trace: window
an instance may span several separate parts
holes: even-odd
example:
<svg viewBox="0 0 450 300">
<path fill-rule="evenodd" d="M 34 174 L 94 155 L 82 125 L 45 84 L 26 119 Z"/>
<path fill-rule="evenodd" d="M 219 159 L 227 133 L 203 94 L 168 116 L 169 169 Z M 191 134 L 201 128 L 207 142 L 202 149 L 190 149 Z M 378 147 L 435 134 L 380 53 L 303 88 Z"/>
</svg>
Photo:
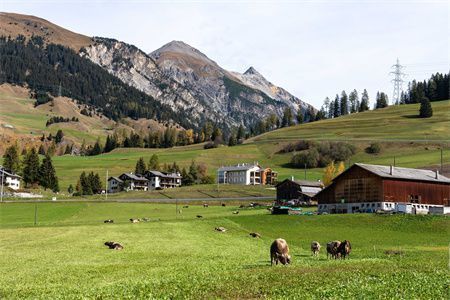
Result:
<svg viewBox="0 0 450 300">
<path fill-rule="evenodd" d="M 421 199 L 421 196 L 419 195 L 409 195 L 409 199 L 410 203 L 420 203 Z"/>
</svg>

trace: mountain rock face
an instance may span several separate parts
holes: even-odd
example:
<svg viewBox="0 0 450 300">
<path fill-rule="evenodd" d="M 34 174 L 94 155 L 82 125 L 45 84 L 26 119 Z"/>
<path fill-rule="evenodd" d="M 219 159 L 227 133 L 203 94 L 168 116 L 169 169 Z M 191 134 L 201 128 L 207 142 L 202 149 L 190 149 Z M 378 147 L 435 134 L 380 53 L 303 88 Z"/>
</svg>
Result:
<svg viewBox="0 0 450 300">
<path fill-rule="evenodd" d="M 131 45 L 112 39 L 96 37 L 92 38 L 72 32 L 42 19 L 32 16 L 7 13 L 0 13 L 0 35 L 13 37 L 23 35 L 28 39 L 33 35 L 42 37 L 46 44 L 53 43 L 69 47 L 83 57 L 95 63 L 125 83 L 143 92 L 162 104 L 169 107 L 176 113 L 182 112 L 186 119 L 184 123 L 199 127 L 209 120 L 225 129 L 243 125 L 247 127 L 273 113 L 282 116 L 284 108 L 289 107 L 296 113 L 300 107 L 305 114 L 310 110 L 316 111 L 313 107 L 268 81 L 252 67 L 242 74 L 225 70 L 198 50 L 180 41 L 173 41 L 148 54 Z M 181 120 L 172 120 L 179 123 Z"/>
</svg>

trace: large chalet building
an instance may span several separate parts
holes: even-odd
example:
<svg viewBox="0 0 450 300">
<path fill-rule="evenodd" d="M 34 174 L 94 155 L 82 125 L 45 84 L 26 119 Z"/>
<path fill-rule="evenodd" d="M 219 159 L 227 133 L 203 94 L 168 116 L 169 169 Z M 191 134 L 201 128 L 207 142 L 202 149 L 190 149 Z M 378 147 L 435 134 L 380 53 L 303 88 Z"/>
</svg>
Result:
<svg viewBox="0 0 450 300">
<path fill-rule="evenodd" d="M 159 189 L 172 188 L 181 186 L 181 180 L 182 178 L 179 173 L 169 173 L 157 171 L 148 171 L 143 175 L 136 174 L 130 173 L 124 173 L 117 177 L 108 177 L 108 193 L 112 193 L 119 192 L 123 190 L 138 190 L 145 191 Z"/>
<path fill-rule="evenodd" d="M 450 205 L 450 179 L 440 174 L 436 171 L 356 163 L 334 179 L 332 183 L 316 195 L 319 213 L 339 213 L 372 212 L 379 210 L 390 211 L 398 211 L 409 206 L 410 213 L 428 213 L 438 209 L 447 210 Z"/>
<path fill-rule="evenodd" d="M 250 164 L 246 163 L 230 166 L 223 166 L 218 169 L 217 180 L 218 184 L 228 184 L 251 185 L 274 185 L 277 181 L 277 173 L 270 168 L 263 168 L 257 163 Z"/>
</svg>

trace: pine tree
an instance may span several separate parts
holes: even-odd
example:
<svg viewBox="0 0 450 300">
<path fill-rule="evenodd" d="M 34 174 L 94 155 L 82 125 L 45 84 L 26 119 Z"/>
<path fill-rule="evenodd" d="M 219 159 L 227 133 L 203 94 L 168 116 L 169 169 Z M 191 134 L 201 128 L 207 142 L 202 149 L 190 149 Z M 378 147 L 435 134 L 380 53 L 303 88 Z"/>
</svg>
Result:
<svg viewBox="0 0 450 300">
<path fill-rule="evenodd" d="M 91 182 L 88 179 L 85 172 L 83 171 L 80 176 L 79 183 L 80 181 L 81 190 L 81 194 L 84 195 L 92 195 L 93 191 L 92 190 Z"/>
<path fill-rule="evenodd" d="M 377 92 L 375 108 L 376 109 L 384 108 L 388 106 L 388 99 L 387 95 L 383 92 Z"/>
<path fill-rule="evenodd" d="M 23 169 L 23 181 L 25 182 L 26 186 L 31 185 L 37 184 L 39 181 L 39 166 L 40 168 L 39 161 L 39 157 L 37 153 L 35 148 L 33 147 L 27 154 L 24 159 L 23 164 L 24 168 Z"/>
<path fill-rule="evenodd" d="M 97 140 L 90 152 L 89 155 L 93 156 L 98 155 L 102 153 L 102 149 L 100 145 L 100 141 L 98 138 Z"/>
<path fill-rule="evenodd" d="M 339 117 L 341 112 L 340 107 L 340 100 L 338 95 L 337 94 L 334 101 L 333 116 L 334 118 Z"/>
<path fill-rule="evenodd" d="M 62 130 L 60 129 L 59 129 L 56 134 L 55 139 L 56 144 L 59 144 L 62 140 L 64 136 L 64 134 Z"/>
<path fill-rule="evenodd" d="M 159 159 L 157 154 L 153 154 L 150 159 L 149 162 L 148 166 L 148 170 L 154 170 L 159 171 L 160 169 Z"/>
<path fill-rule="evenodd" d="M 361 99 L 361 102 L 359 108 L 359 112 L 363 112 L 369 110 L 369 97 L 366 89 L 364 89 Z"/>
<path fill-rule="evenodd" d="M 3 156 L 3 165 L 4 169 L 17 173 L 20 171 L 20 163 L 17 144 L 13 144 L 7 148 Z"/>
<path fill-rule="evenodd" d="M 345 91 L 342 91 L 340 101 L 340 115 L 347 115 L 349 113 L 348 108 L 348 97 Z"/>
<path fill-rule="evenodd" d="M 291 108 L 287 107 L 284 110 L 283 119 L 282 117 L 282 122 L 281 126 L 284 127 L 288 127 L 293 125 L 293 114 Z"/>
<path fill-rule="evenodd" d="M 359 107 L 359 98 L 358 93 L 355 88 L 349 95 L 350 111 L 350 113 L 354 113 L 358 111 Z"/>
<path fill-rule="evenodd" d="M 303 113 L 301 108 L 300 108 L 297 113 L 296 117 L 297 121 L 297 124 L 302 124 L 304 121 Z"/>
<path fill-rule="evenodd" d="M 230 134 L 230 135 L 228 143 L 228 146 L 235 146 L 237 144 L 237 140 L 235 134 L 234 133 Z"/>
<path fill-rule="evenodd" d="M 87 181 L 89 182 L 90 188 L 93 194 L 96 194 L 100 193 L 102 189 L 102 185 L 100 177 L 98 173 L 94 174 L 93 172 L 90 172 L 87 177 Z"/>
<path fill-rule="evenodd" d="M 74 189 L 71 183 L 68 187 L 68 190 L 67 190 L 69 194 L 72 194 L 74 191 Z"/>
<path fill-rule="evenodd" d="M 39 169 L 39 184 L 45 189 L 49 188 L 50 189 L 54 192 L 58 192 L 59 190 L 58 178 L 57 178 L 55 170 L 53 166 L 52 161 L 50 155 L 47 154 L 44 158 L 41 165 Z"/>
<path fill-rule="evenodd" d="M 41 144 L 38 150 L 38 154 L 42 155 L 46 155 L 46 151 L 44 146 L 45 145 Z"/>
<path fill-rule="evenodd" d="M 196 183 L 198 179 L 198 169 L 195 163 L 195 161 L 192 161 L 190 167 L 189 166 L 189 171 L 188 173 L 193 182 Z"/>
<path fill-rule="evenodd" d="M 140 157 L 136 164 L 135 169 L 135 174 L 137 174 L 144 175 L 146 171 L 146 165 L 143 157 Z"/>
<path fill-rule="evenodd" d="M 52 141 L 50 145 L 47 150 L 47 153 L 46 154 L 50 156 L 54 156 L 54 155 L 56 152 L 56 146 L 55 141 Z"/>
<path fill-rule="evenodd" d="M 432 117 L 433 113 L 432 107 L 430 102 L 428 98 L 424 97 L 421 102 L 420 107 L 419 116 L 422 118 L 428 118 Z"/>
</svg>

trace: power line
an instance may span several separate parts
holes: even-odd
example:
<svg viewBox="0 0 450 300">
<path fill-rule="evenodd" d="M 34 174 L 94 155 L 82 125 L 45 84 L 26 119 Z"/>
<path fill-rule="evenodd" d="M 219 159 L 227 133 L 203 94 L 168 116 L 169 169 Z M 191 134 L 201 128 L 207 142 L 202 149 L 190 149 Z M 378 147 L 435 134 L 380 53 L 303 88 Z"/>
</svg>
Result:
<svg viewBox="0 0 450 300">
<path fill-rule="evenodd" d="M 400 102 L 400 98 L 402 90 L 403 82 L 404 82 L 402 78 L 406 76 L 406 74 L 402 72 L 404 66 L 400 65 L 398 57 L 396 63 L 391 67 L 395 70 L 389 73 L 394 75 L 394 79 L 390 80 L 394 83 L 393 98 L 394 104 L 399 104 Z"/>
</svg>

